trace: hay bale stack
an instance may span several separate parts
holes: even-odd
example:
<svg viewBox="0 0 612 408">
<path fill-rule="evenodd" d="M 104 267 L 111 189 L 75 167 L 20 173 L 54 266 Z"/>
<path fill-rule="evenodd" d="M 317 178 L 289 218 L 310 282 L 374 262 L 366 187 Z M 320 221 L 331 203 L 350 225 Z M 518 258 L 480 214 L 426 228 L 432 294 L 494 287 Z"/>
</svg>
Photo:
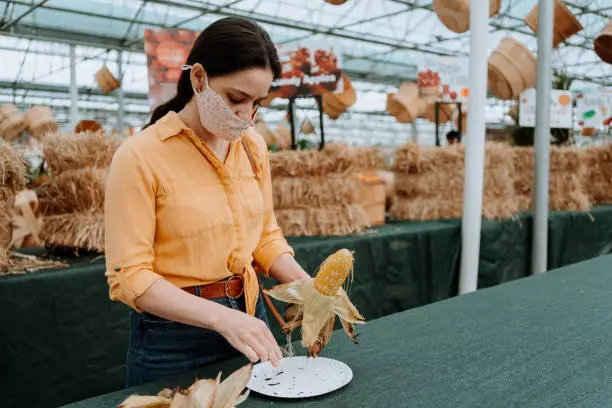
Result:
<svg viewBox="0 0 612 408">
<path fill-rule="evenodd" d="M 593 204 L 612 204 L 612 142 L 601 146 L 586 148 L 585 155 L 585 162 L 587 169 L 587 193 Z"/>
<path fill-rule="evenodd" d="M 592 203 L 586 186 L 591 183 L 588 179 L 589 175 L 589 167 L 587 166 L 588 152 L 580 149 L 567 147 L 550 147 L 549 209 L 555 211 L 589 211 Z M 530 211 L 532 207 L 534 164 L 534 151 L 532 147 L 514 148 L 514 159 L 515 177 L 514 185 L 517 196 L 519 211 Z"/>
<path fill-rule="evenodd" d="M 6 145 L 0 143 L 0 249 L 8 246 L 12 237 L 12 230 L 11 219 L 13 214 L 15 203 L 15 196 L 20 190 L 24 189 L 27 182 L 25 162 L 13 149 Z"/>
<path fill-rule="evenodd" d="M 385 161 L 377 148 L 352 148 L 337 144 L 331 144 L 321 151 L 308 150 L 304 151 L 291 151 L 272 153 L 270 157 L 275 211 L 278 222 L 286 235 L 296 236 L 331 235 L 344 235 L 357 233 L 371 225 L 364 209 L 358 202 L 361 182 L 357 175 L 361 171 L 379 169 Z"/>
<path fill-rule="evenodd" d="M 86 132 L 74 134 L 49 134 L 43 140 L 43 152 L 52 174 L 52 178 L 37 189 L 42 212 L 45 217 L 41 237 L 47 245 L 90 250 L 102 252 L 104 248 L 103 210 L 105 181 L 112 158 L 120 142 L 102 132 Z"/>
<path fill-rule="evenodd" d="M 462 146 L 446 148 L 420 147 L 412 142 L 398 149 L 395 161 L 395 199 L 390 211 L 392 218 L 402 220 L 424 220 L 458 218 L 462 217 L 464 172 L 465 166 L 465 152 Z M 509 153 L 509 148 L 501 145 L 491 144 L 486 147 L 484 189 L 482 215 L 488 219 L 510 218 L 517 210 L 517 204 L 514 198 L 514 187 L 512 181 L 512 157 Z"/>
</svg>

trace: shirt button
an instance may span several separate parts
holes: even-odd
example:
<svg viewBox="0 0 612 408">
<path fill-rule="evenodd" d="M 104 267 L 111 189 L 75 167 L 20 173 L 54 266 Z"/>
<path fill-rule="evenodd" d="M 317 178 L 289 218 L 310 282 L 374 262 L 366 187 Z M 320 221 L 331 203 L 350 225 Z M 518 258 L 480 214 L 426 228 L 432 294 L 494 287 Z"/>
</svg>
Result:
<svg viewBox="0 0 612 408">
<path fill-rule="evenodd" d="M 117 272 L 121 271 L 121 266 L 119 264 L 115 264 L 117 265 L 114 265 L 113 269 L 116 273 Z"/>
</svg>

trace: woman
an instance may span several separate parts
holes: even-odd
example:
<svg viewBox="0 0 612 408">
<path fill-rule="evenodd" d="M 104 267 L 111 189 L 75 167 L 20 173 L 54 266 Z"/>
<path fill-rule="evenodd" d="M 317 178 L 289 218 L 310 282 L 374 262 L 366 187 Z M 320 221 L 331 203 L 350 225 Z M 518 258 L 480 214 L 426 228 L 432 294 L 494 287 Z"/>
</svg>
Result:
<svg viewBox="0 0 612 408">
<path fill-rule="evenodd" d="M 226 18 L 213 23 L 202 32 L 194 44 L 178 83 L 176 97 L 156 109 L 147 128 L 124 142 L 115 154 L 107 181 L 105 212 L 107 274 L 111 299 L 122 301 L 132 307 L 130 347 L 127 358 L 127 384 L 131 386 L 191 370 L 212 362 L 232 358 L 240 352 L 253 362 L 269 360 L 276 365 L 281 357 L 281 351 L 269 329 L 253 263 L 264 273 L 281 282 L 288 282 L 309 277 L 296 261 L 278 226 L 273 212 L 270 173 L 265 142 L 250 127 L 260 101 L 265 98 L 274 79 L 280 77 L 281 69 L 274 45 L 265 31 L 252 21 L 236 18 Z"/>
</svg>

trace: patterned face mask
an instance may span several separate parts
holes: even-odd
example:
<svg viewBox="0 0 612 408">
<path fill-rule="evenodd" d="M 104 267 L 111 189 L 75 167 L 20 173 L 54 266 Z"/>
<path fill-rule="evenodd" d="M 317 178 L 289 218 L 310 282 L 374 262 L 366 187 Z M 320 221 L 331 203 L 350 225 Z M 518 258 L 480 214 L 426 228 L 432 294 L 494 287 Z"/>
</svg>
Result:
<svg viewBox="0 0 612 408">
<path fill-rule="evenodd" d="M 201 123 L 204 128 L 219 138 L 232 142 L 242 137 L 253 124 L 253 120 L 246 121 L 237 116 L 226 103 L 223 98 L 209 87 L 208 80 L 206 79 L 205 88 L 199 92 L 194 88 L 194 93 L 196 98 L 196 102 Z M 182 70 L 192 70 L 192 65 L 183 65 Z"/>
</svg>

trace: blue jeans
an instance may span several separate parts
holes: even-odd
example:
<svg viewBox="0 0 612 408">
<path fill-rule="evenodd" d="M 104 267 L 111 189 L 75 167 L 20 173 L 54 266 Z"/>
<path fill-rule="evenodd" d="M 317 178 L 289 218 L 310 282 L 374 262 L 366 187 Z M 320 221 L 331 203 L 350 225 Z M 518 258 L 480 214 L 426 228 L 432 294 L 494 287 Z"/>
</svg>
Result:
<svg viewBox="0 0 612 408">
<path fill-rule="evenodd" d="M 130 344 L 127 356 L 127 386 L 130 387 L 162 379 L 169 376 L 185 373 L 199 368 L 205 365 L 237 357 L 241 354 L 235 349 L 217 332 L 167 320 L 145 312 L 139 313 L 131 311 L 131 331 Z M 244 296 L 238 299 L 225 298 L 211 299 L 217 303 L 238 310 L 245 311 L 245 305 Z M 268 324 L 266 312 L 261 296 L 257 301 L 255 316 Z"/>
</svg>

